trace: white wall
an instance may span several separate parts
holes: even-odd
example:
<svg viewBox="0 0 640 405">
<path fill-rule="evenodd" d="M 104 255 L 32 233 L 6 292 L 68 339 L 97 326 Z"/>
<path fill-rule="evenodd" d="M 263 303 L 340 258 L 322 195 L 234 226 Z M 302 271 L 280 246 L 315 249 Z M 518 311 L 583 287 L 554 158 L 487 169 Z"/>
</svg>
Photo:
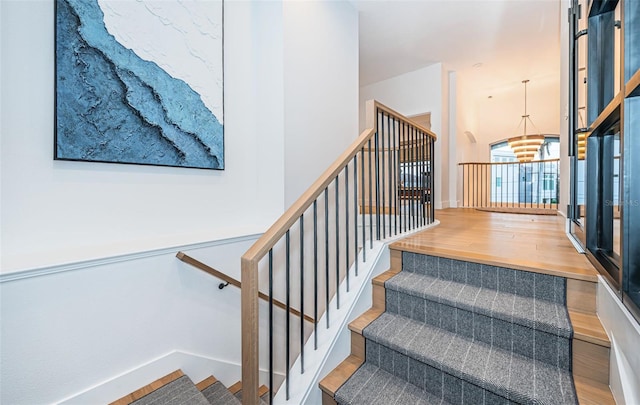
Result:
<svg viewBox="0 0 640 405">
<path fill-rule="evenodd" d="M 40 266 L 68 262 L 263 231 L 284 209 L 284 149 L 282 41 L 282 5 L 278 2 L 226 2 L 225 9 L 225 144 L 226 167 L 225 171 L 59 161 L 53 159 L 54 66 L 54 1 L 2 1 L 2 63 L 1 172 L 2 273 Z"/>
<path fill-rule="evenodd" d="M 78 394 L 97 385 L 92 395 L 111 394 L 98 402 L 113 400 L 114 386 L 122 395 L 161 375 L 148 373 L 147 363 L 171 368 L 184 359 L 200 364 L 226 364 L 239 371 L 239 292 L 233 289 L 217 290 L 218 280 L 176 261 L 174 247 L 203 241 L 205 247 L 194 249 L 197 258 L 239 279 L 239 258 L 255 238 L 219 245 L 216 241 L 229 237 L 251 235 L 264 231 L 285 209 L 285 197 L 294 198 L 357 136 L 358 87 L 357 14 L 349 3 L 225 2 L 225 172 L 158 167 L 53 161 L 54 0 L 0 1 L 1 33 L 1 172 L 0 205 L 2 268 L 0 279 L 2 403 L 49 403 L 71 398 L 89 398 Z M 112 379 L 124 373 L 131 377 L 128 388 Z M 318 112 L 328 115 L 324 124 L 304 132 L 319 122 Z"/>
<path fill-rule="evenodd" d="M 354 7 L 347 1 L 284 1 L 283 6 L 284 34 L 284 71 L 285 171 L 285 202 L 287 207 L 296 200 L 359 134 L 358 126 L 358 14 Z"/>
<path fill-rule="evenodd" d="M 431 112 L 431 130 L 438 136 L 438 140 L 435 144 L 435 167 L 439 169 L 435 177 L 435 205 L 437 209 L 447 206 L 448 192 L 448 148 L 448 113 L 442 105 L 448 102 L 448 97 L 442 93 L 448 88 L 448 78 L 442 64 L 434 64 L 427 67 L 382 81 L 360 87 L 360 129 L 363 130 L 365 125 L 365 112 L 364 103 L 370 99 L 374 99 L 406 116 L 411 116 Z"/>
<path fill-rule="evenodd" d="M 2 382 L 0 402 L 4 404 L 37 404 L 52 403 L 71 398 L 87 389 L 108 382 L 113 378 L 141 367 L 141 373 L 100 390 L 100 397 L 86 403 L 108 403 L 178 368 L 187 367 L 186 363 L 169 365 L 174 369 L 153 370 L 156 374 L 145 373 L 144 366 L 176 350 L 197 354 L 199 358 L 214 359 L 218 365 L 238 366 L 240 362 L 240 291 L 233 287 L 218 290 L 220 280 L 178 261 L 172 249 L 153 255 L 146 255 L 60 268 L 49 268 L 46 275 L 40 272 L 3 274 L 0 278 L 0 313 L 2 321 L 0 378 Z M 236 259 L 256 240 L 255 236 L 188 248 L 187 253 L 238 279 L 241 263 Z M 198 379 L 212 373 L 223 379 L 229 372 L 220 368 L 210 368 L 190 377 Z"/>
<path fill-rule="evenodd" d="M 638 323 L 627 310 L 603 277 L 599 275 L 599 281 L 597 291 L 597 307 L 598 315 L 611 341 L 610 370 L 610 387 L 615 399 L 618 404 L 627 404 L 631 405 L 640 403 L 640 353 L 637 348 L 640 341 L 640 327 Z"/>
</svg>

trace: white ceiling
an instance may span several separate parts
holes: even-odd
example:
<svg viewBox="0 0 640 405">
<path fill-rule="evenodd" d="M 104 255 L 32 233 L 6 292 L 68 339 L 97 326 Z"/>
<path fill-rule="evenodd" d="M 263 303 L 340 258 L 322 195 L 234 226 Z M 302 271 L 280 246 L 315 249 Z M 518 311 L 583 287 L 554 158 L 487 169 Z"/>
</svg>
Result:
<svg viewBox="0 0 640 405">
<path fill-rule="evenodd" d="M 467 91 L 489 95 L 494 91 L 520 85 L 524 78 L 534 80 L 557 75 L 559 83 L 560 63 L 560 0 L 391 0 L 351 0 L 359 12 L 360 56 L 360 85 L 362 86 L 421 68 L 434 63 L 442 62 L 446 69 L 457 71 L 465 80 Z M 480 68 L 472 68 L 476 63 L 482 63 Z"/>
</svg>

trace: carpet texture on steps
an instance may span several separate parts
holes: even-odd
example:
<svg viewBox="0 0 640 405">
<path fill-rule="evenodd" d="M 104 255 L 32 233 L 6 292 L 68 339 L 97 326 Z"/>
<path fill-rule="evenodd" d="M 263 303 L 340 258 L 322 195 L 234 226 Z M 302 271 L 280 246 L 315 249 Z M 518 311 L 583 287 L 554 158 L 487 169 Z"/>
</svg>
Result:
<svg viewBox="0 0 640 405">
<path fill-rule="evenodd" d="M 202 393 L 195 386 L 188 376 L 182 376 L 132 403 L 136 405 L 208 405 L 210 404 Z"/>
<path fill-rule="evenodd" d="M 241 401 L 237 399 L 234 395 L 229 392 L 227 388 L 219 381 L 216 382 L 202 391 L 202 393 L 206 398 L 211 405 L 240 405 Z"/>
<path fill-rule="evenodd" d="M 365 366 L 383 371 L 411 384 L 435 397 L 452 404 L 577 404 L 571 369 L 571 339 L 573 334 L 566 306 L 566 282 L 564 278 L 437 257 L 404 252 L 402 271 L 384 283 L 386 311 L 364 329 L 365 345 Z M 354 398 L 351 379 L 335 394 L 339 404 L 365 404 Z"/>
<path fill-rule="evenodd" d="M 440 397 L 433 395 L 398 377 L 389 372 L 377 367 L 369 362 L 365 362 L 336 393 L 335 399 L 339 404 L 402 405 L 406 404 L 425 405 L 448 405 L 448 403 Z"/>
<path fill-rule="evenodd" d="M 269 397 L 268 392 L 266 394 L 261 397 L 259 397 L 259 404 L 262 405 L 267 405 Z M 235 394 L 235 398 L 241 402 L 242 400 L 242 389 Z"/>
</svg>

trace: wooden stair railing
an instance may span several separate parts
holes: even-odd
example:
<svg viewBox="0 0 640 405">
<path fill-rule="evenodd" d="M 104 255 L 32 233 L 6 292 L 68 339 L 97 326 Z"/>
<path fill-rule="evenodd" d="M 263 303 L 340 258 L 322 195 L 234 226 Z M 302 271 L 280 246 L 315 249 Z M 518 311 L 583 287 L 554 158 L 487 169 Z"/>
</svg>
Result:
<svg viewBox="0 0 640 405">
<path fill-rule="evenodd" d="M 227 275 L 193 258 L 182 252 L 178 252 L 176 256 L 178 259 L 186 263 L 218 278 L 229 284 L 241 289 L 242 287 L 242 283 L 234 278 Z M 280 301 L 274 299 L 272 304 L 284 310 L 287 310 L 287 306 Z M 289 312 L 295 316 L 300 318 L 301 312 L 293 308 L 289 308 Z M 303 318 L 314 325 L 317 321 L 312 317 L 305 314 Z M 260 291 L 258 294 L 259 298 L 269 302 L 269 297 Z"/>
<path fill-rule="evenodd" d="M 311 186 L 243 255 L 241 261 L 242 368 L 243 404 L 257 404 L 259 381 L 259 329 L 258 298 L 260 298 L 258 273 L 262 261 L 268 262 L 269 280 L 269 297 L 273 298 L 273 285 L 285 286 L 285 307 L 290 308 L 291 269 L 296 270 L 295 279 L 300 291 L 295 291 L 300 311 L 304 313 L 306 281 L 313 278 L 314 319 L 324 315 L 329 326 L 329 303 L 334 298 L 340 309 L 340 284 L 344 279 L 348 293 L 351 264 L 358 276 L 358 255 L 366 262 L 367 250 L 373 248 L 373 242 L 416 230 L 434 221 L 434 144 L 437 136 L 428 129 L 416 124 L 406 117 L 374 100 L 366 102 L 367 128 Z M 276 387 L 273 383 L 274 358 L 272 309 L 270 305 L 269 320 L 269 383 L 271 400 Z M 291 366 L 289 317 L 287 317 L 284 367 L 286 395 L 289 400 L 289 370 Z M 305 335 L 304 324 L 300 322 L 299 340 L 301 372 L 304 372 L 304 353 Z M 400 194 L 422 196 L 418 190 L 429 190 L 429 198 L 405 198 Z M 284 263 L 273 263 L 281 257 L 284 249 Z M 282 276 L 285 282 L 273 280 L 276 276 Z M 314 335 L 317 340 L 317 323 L 314 323 Z M 300 256 L 292 258 L 291 249 Z"/>
</svg>

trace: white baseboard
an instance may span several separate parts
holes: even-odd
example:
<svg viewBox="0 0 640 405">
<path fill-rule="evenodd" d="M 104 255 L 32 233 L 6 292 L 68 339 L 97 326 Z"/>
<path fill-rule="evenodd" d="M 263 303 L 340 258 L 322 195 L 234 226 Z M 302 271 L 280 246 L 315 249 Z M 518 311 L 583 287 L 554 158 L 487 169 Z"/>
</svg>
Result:
<svg viewBox="0 0 640 405">
<path fill-rule="evenodd" d="M 84 404 L 110 403 L 180 368 L 194 383 L 201 381 L 212 374 L 227 387 L 240 380 L 241 376 L 241 364 L 225 360 L 212 358 L 202 355 L 178 350 L 174 350 L 150 361 L 95 385 L 81 392 L 60 400 L 55 403 L 68 405 L 75 404 L 79 405 Z M 267 370 L 260 370 L 260 380 L 265 381 L 268 377 Z"/>
<path fill-rule="evenodd" d="M 599 280 L 597 291 L 597 307 L 598 315 L 611 341 L 610 370 L 610 387 L 617 404 L 640 404 L 640 385 L 636 382 L 640 381 L 640 354 L 637 349 L 637 344 L 640 339 L 640 327 L 638 323 L 624 306 L 617 295 L 602 276 L 598 276 Z"/>
</svg>

